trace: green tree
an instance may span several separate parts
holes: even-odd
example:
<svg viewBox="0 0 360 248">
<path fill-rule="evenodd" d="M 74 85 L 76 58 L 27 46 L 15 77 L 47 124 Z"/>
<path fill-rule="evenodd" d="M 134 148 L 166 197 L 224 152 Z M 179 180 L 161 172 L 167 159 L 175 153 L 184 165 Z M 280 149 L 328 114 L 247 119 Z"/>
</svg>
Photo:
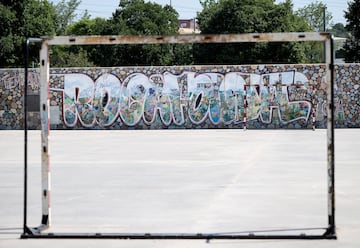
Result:
<svg viewBox="0 0 360 248">
<path fill-rule="evenodd" d="M 338 58 L 343 58 L 345 57 L 345 53 L 344 46 L 345 42 L 344 39 L 349 38 L 349 33 L 346 29 L 344 25 L 345 24 L 339 23 L 334 24 L 329 31 L 330 33 L 335 34 L 333 35 L 337 38 L 335 41 L 335 57 Z M 338 39 L 341 38 L 343 39 Z"/>
<path fill-rule="evenodd" d="M 332 13 L 328 11 L 327 10 L 327 5 L 317 0 L 316 1 L 311 3 L 307 5 L 302 8 L 298 9 L 296 13 L 300 16 L 304 18 L 308 24 L 311 30 L 317 32 L 322 32 L 327 30 L 331 27 Z M 324 29 L 325 26 L 325 30 Z"/>
<path fill-rule="evenodd" d="M 360 0 L 354 0 L 350 2 L 348 2 L 348 8 L 346 12 L 345 10 L 345 17 L 347 21 L 346 29 L 350 32 L 350 36 L 347 40 L 344 46 L 344 53 L 345 61 L 348 62 L 360 62 Z"/>
<path fill-rule="evenodd" d="M 110 21 L 113 30 L 112 34 L 131 35 L 165 35 L 176 34 L 178 27 L 178 14 L 175 9 L 168 5 L 162 6 L 156 3 L 146 2 L 143 0 L 120 0 L 119 7 L 113 14 L 113 16 Z M 115 46 L 114 51 L 115 56 L 107 57 L 107 60 L 103 60 L 101 61 L 107 65 L 168 65 L 173 63 L 173 54 L 172 45 L 125 45 L 120 46 Z"/>
<path fill-rule="evenodd" d="M 115 10 L 111 18 L 107 19 L 99 18 L 91 19 L 88 15 L 68 26 L 65 30 L 65 35 L 159 35 L 176 34 L 178 29 L 178 14 L 175 9 L 168 5 L 163 6 L 142 0 L 120 0 L 119 4 L 119 8 Z M 80 63 L 76 66 L 94 65 L 98 66 L 135 65 L 161 65 L 192 64 L 192 45 L 169 45 L 104 45 L 76 47 L 57 47 L 52 49 L 54 59 L 52 59 L 52 66 L 64 66 L 73 65 L 73 62 Z M 77 59 L 70 59 L 77 54 L 81 57 Z"/>
<path fill-rule="evenodd" d="M 37 37 L 50 35 L 54 34 L 53 16 L 54 12 L 52 6 L 46 1 L 29 0 L 19 1 L 11 1 L 9 0 L 0 2 L 0 48 L 0 67 L 22 67 L 24 62 L 24 43 L 27 37 Z M 30 61 L 38 61 L 38 49 L 31 49 L 31 56 Z"/>
<path fill-rule="evenodd" d="M 96 65 L 89 59 L 89 56 L 88 51 L 81 46 L 73 46 L 69 47 L 59 46 L 52 46 L 51 49 L 51 53 L 50 66 L 53 67 L 91 67 Z"/>
<path fill-rule="evenodd" d="M 330 28 L 332 29 L 329 29 L 329 32 L 333 33 L 335 37 L 340 37 L 345 38 L 349 37 L 349 34 L 347 30 L 346 29 L 346 28 L 343 23 L 337 23 Z"/>
<path fill-rule="evenodd" d="M 323 32 L 328 30 L 332 24 L 331 22 L 332 18 L 332 14 L 327 10 L 327 5 L 317 0 L 299 9 L 296 13 L 300 16 L 305 19 L 309 26 L 311 31 L 318 32 Z M 323 62 L 324 58 L 324 50 L 323 45 L 317 42 L 310 42 L 310 46 L 306 46 L 306 57 L 310 59 L 310 61 L 315 63 L 319 63 Z"/>
<path fill-rule="evenodd" d="M 245 0 L 241 1 L 233 0 L 207 0 L 201 2 L 203 6 L 203 11 L 198 14 L 198 21 L 202 33 L 211 34 L 248 33 L 283 32 L 308 31 L 308 26 L 303 19 L 293 13 L 293 6 L 290 0 L 276 5 L 273 0 Z M 234 64 L 245 63 L 260 63 L 273 62 L 290 63 L 301 62 L 306 59 L 303 53 L 304 49 L 302 45 L 297 43 L 289 43 L 285 44 L 277 43 L 268 44 L 264 43 L 246 43 L 242 44 L 229 44 L 197 45 L 194 51 L 195 63 L 230 63 Z"/>
<path fill-rule="evenodd" d="M 81 19 L 77 22 L 75 21 L 77 18 L 76 10 L 82 1 L 79 0 L 63 0 L 53 6 L 54 10 L 54 23 L 57 35 L 62 35 L 77 34 L 71 29 L 80 29 L 85 26 L 86 23 L 90 21 L 90 17 L 86 9 Z M 52 67 L 75 67 L 86 66 L 84 67 L 94 66 L 94 64 L 89 58 L 89 54 L 87 50 L 82 46 L 52 46 L 51 49 L 51 57 L 50 62 Z M 78 35 L 88 35 L 93 34 L 90 32 L 85 32 L 85 30 L 78 30 Z M 77 27 L 73 25 L 78 24 Z"/>
<path fill-rule="evenodd" d="M 111 18 L 107 20 L 101 19 L 87 20 L 83 20 L 71 26 L 67 32 L 72 34 L 111 35 L 165 35 L 176 34 L 178 29 L 178 14 L 175 9 L 168 5 L 162 6 L 158 4 L 141 0 L 120 0 L 119 4 L 119 8 L 115 10 Z M 169 45 L 124 45 L 102 46 L 89 46 L 87 50 L 91 60 L 94 64 L 99 66 L 134 65 L 171 65 L 181 63 L 191 62 L 191 46 L 181 45 Z"/>
<path fill-rule="evenodd" d="M 168 5 L 163 7 L 160 5 L 155 3 L 147 2 L 143 0 L 120 0 L 119 7 L 115 12 L 113 16 L 114 21 L 124 21 L 129 33 L 133 35 L 158 35 L 173 34 L 177 32 L 178 26 L 178 14 L 175 9 Z"/>
<path fill-rule="evenodd" d="M 54 22 L 56 30 L 56 34 L 59 35 L 64 35 L 67 28 L 70 25 L 74 22 L 77 16 L 76 11 L 81 2 L 80 0 L 71 0 L 65 1 L 67 0 L 62 0 L 53 6 L 55 11 L 54 16 Z"/>
<path fill-rule="evenodd" d="M 0 61 L 0 66 L 3 67 L 14 65 L 16 60 L 16 56 L 13 52 L 15 51 L 17 42 L 13 42 L 16 40 L 21 40 L 21 35 L 20 37 L 14 33 L 13 27 L 14 27 L 16 19 L 16 13 L 13 9 L 8 6 L 3 5 L 5 4 L 0 3 L 0 46 L 1 47 L 0 52 L 0 58 L 2 58 Z"/>
<path fill-rule="evenodd" d="M 103 35 L 111 33 L 112 29 L 109 25 L 109 21 L 103 18 L 98 17 L 94 19 L 86 18 L 84 18 L 67 27 L 66 34 L 69 35 Z"/>
<path fill-rule="evenodd" d="M 111 46 L 81 46 L 59 47 L 60 46 L 52 48 L 53 54 L 57 54 L 51 61 L 51 65 L 55 67 L 61 67 L 65 66 L 78 67 L 103 66 L 103 63 L 95 63 L 101 61 L 106 60 L 106 56 L 111 56 L 112 51 Z M 65 34 L 68 35 L 105 35 L 110 34 L 113 29 L 110 25 L 109 21 L 103 18 L 90 19 L 90 17 L 85 15 L 82 19 L 78 21 L 67 27 Z"/>
</svg>

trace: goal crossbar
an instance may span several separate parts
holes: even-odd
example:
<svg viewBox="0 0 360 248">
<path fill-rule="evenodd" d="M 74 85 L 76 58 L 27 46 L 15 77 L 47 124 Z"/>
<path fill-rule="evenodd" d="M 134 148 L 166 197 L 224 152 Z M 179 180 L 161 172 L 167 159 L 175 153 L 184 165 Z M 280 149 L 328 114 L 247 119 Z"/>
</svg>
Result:
<svg viewBox="0 0 360 248">
<path fill-rule="evenodd" d="M 329 33 L 319 33 L 309 32 L 307 33 L 275 33 L 231 34 L 206 34 L 170 35 L 137 36 L 107 35 L 109 36 L 65 36 L 43 37 L 45 43 L 49 45 L 104 45 L 127 44 L 172 44 L 195 43 L 232 43 L 255 42 L 292 42 L 307 41 L 326 42 L 329 38 Z"/>
<path fill-rule="evenodd" d="M 20 238 L 101 238 L 124 239 L 243 239 L 336 239 L 335 212 L 335 174 L 334 143 L 334 83 L 335 79 L 334 66 L 334 38 L 332 34 L 326 33 L 304 32 L 306 33 L 263 33 L 241 34 L 215 34 L 205 35 L 201 34 L 157 36 L 59 36 L 26 39 L 24 108 L 25 115 L 24 123 L 24 213 L 23 233 Z M 310 41 L 323 43 L 325 48 L 326 81 L 331 86 L 327 88 L 327 170 L 328 226 L 323 228 L 325 232 L 321 235 L 305 235 L 301 229 L 299 234 L 290 235 L 247 233 L 241 232 L 237 234 L 196 233 L 192 234 L 174 233 L 118 233 L 114 234 L 104 233 L 44 233 L 43 231 L 50 227 L 51 221 L 50 195 L 51 191 L 50 176 L 49 140 L 50 122 L 50 111 L 49 88 L 50 68 L 49 47 L 55 45 L 105 45 L 128 44 L 173 44 L 196 43 L 217 43 L 294 42 L 303 42 L 301 41 L 311 42 Z M 29 43 L 41 43 L 40 58 L 40 100 L 41 134 L 42 208 L 41 224 L 37 227 L 29 227 L 27 223 L 27 195 L 28 187 L 27 146 L 27 91 L 27 78 L 29 50 Z"/>
</svg>

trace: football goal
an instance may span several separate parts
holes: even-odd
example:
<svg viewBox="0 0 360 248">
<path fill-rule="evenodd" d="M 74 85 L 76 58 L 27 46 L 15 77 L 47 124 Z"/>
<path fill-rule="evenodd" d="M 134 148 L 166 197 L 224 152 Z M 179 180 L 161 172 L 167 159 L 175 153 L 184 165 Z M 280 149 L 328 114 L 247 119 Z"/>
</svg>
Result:
<svg viewBox="0 0 360 248">
<path fill-rule="evenodd" d="M 334 43 L 332 34 L 326 33 L 264 33 L 242 34 L 221 34 L 205 35 L 201 34 L 160 36 L 62 36 L 35 38 L 29 38 L 26 42 L 25 85 L 24 99 L 25 103 L 24 146 L 25 151 L 24 162 L 24 217 L 22 238 L 96 238 L 133 239 L 265 239 L 336 239 L 335 213 L 334 126 L 334 56 Z M 322 217 L 327 220 L 327 224 L 319 229 L 320 233 L 307 232 L 306 228 L 299 230 L 277 230 L 276 232 L 269 230 L 243 232 L 201 231 L 193 232 L 153 232 L 104 232 L 100 231 L 88 232 L 48 232 L 52 222 L 52 205 L 49 200 L 53 198 L 52 191 L 50 164 L 50 92 L 50 50 L 51 46 L 115 45 L 179 44 L 241 43 L 263 43 L 316 42 L 324 45 L 325 57 L 322 65 L 325 69 L 323 74 L 327 84 L 326 115 L 327 126 L 326 135 L 326 155 L 324 159 L 326 163 L 326 181 L 327 188 L 322 193 L 326 195 L 327 215 Z M 41 43 L 40 58 L 40 107 L 41 129 L 41 221 L 37 227 L 29 226 L 28 219 L 28 162 L 27 151 L 28 147 L 27 132 L 27 112 L 26 101 L 28 52 L 30 43 Z M 252 86 L 247 84 L 244 79 L 245 85 L 239 91 L 244 99 L 242 103 L 244 110 L 229 117 L 242 121 L 244 130 L 252 112 L 246 107 L 246 97 L 253 97 L 248 93 Z M 296 108 L 310 109 L 314 112 L 307 111 L 304 115 L 312 121 L 312 125 L 315 126 L 314 106 L 309 103 L 297 102 Z M 278 76 L 280 81 L 295 78 L 295 71 L 288 71 Z M 252 77 L 267 81 L 275 80 L 272 75 L 245 75 Z M 201 107 L 201 101 L 204 99 L 200 92 L 198 97 L 194 98 L 196 105 Z M 256 116 L 266 123 L 272 115 L 264 115 Z M 203 118 L 193 115 L 193 123 L 200 123 Z M 141 118 L 147 118 L 149 123 L 155 117 L 142 115 Z M 216 117 L 208 117 L 212 123 L 218 123 Z M 161 118 L 164 123 L 168 123 L 165 114 Z M 79 89 L 75 87 L 74 94 L 78 94 Z M 76 124 L 69 119 L 69 125 Z M 110 97 L 106 93 L 103 98 Z M 241 211 L 242 206 L 238 206 L 238 210 Z M 301 115 L 293 118 L 303 118 Z M 159 108 L 159 116 L 162 114 Z M 181 123 L 181 115 L 178 122 Z M 172 119 L 176 118 L 173 113 Z M 242 106 L 237 106 L 240 110 Z M 255 155 L 251 158 L 256 159 Z M 183 131 L 185 136 L 187 132 Z M 126 149 L 125 145 L 122 149 Z"/>
</svg>

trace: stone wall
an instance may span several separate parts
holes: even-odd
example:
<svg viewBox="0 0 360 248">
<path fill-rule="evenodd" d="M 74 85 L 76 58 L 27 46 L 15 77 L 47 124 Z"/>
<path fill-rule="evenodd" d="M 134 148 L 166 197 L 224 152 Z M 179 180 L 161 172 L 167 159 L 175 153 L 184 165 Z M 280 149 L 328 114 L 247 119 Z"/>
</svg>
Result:
<svg viewBox="0 0 360 248">
<path fill-rule="evenodd" d="M 328 85 L 325 79 L 325 65 L 263 65 L 241 66 L 190 66 L 168 67 L 125 67 L 103 68 L 51 68 L 50 85 L 51 129 L 115 129 L 216 128 L 288 128 L 324 128 L 326 124 L 326 89 Z M 335 109 L 336 128 L 360 127 L 360 102 L 359 98 L 360 74 L 360 64 L 336 64 Z M 0 129 L 23 129 L 23 106 L 24 74 L 22 69 L 2 69 L 0 73 Z M 28 95 L 28 126 L 32 129 L 39 129 L 39 72 L 35 70 L 29 72 Z"/>
<path fill-rule="evenodd" d="M 336 113 L 337 122 L 336 123 L 338 127 L 360 127 L 360 64 L 346 64 L 342 65 L 338 65 L 335 67 L 336 71 L 336 87 L 335 91 Z"/>
</svg>

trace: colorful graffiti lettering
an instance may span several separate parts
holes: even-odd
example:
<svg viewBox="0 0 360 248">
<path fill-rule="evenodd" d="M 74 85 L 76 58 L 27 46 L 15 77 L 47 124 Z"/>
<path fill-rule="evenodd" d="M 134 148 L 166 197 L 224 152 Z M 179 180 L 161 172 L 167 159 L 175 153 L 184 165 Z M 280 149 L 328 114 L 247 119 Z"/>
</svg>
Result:
<svg viewBox="0 0 360 248">
<path fill-rule="evenodd" d="M 168 72 L 155 74 L 149 76 L 142 73 L 132 73 L 122 81 L 114 75 L 109 73 L 103 74 L 94 81 L 88 75 L 79 73 L 64 74 L 63 107 L 64 124 L 69 127 L 74 127 L 78 122 L 85 127 L 91 127 L 98 125 L 106 127 L 111 125 L 120 118 L 122 122 L 129 126 L 133 126 L 142 121 L 148 125 L 160 120 L 162 124 L 168 126 L 172 124 L 183 125 L 187 118 L 194 124 L 200 124 L 208 119 L 215 125 L 222 123 L 229 124 L 258 119 L 264 123 L 272 123 L 274 110 L 282 123 L 288 123 L 301 119 L 308 120 L 312 109 L 312 103 L 306 100 L 294 101 L 289 100 L 289 87 L 298 87 L 306 89 L 308 80 L 304 74 L 292 71 L 278 73 L 258 74 L 231 72 L 225 74 L 215 73 L 206 73 L 184 72 L 178 76 Z"/>
<path fill-rule="evenodd" d="M 17 70 L 4 74 L 0 79 L 0 83 L 2 83 L 3 84 L 5 89 L 12 89 L 17 88 L 24 85 L 24 73 Z M 36 91 L 34 90 L 39 90 L 39 73 L 37 72 L 28 72 L 28 86 L 31 90 Z"/>
</svg>

